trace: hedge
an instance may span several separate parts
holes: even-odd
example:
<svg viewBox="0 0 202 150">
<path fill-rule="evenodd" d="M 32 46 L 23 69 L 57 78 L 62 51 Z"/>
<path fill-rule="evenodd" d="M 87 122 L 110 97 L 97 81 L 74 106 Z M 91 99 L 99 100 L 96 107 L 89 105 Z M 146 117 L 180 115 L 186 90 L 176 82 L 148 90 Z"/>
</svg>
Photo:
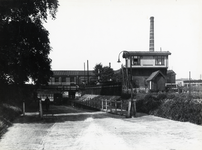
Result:
<svg viewBox="0 0 202 150">
<path fill-rule="evenodd" d="M 186 121 L 191 122 L 197 124 L 202 124 L 202 100 L 201 96 L 197 95 L 197 96 L 192 95 L 190 98 L 188 94 L 180 94 L 172 93 L 170 94 L 157 94 L 159 95 L 146 94 L 144 98 L 137 100 L 137 110 L 138 112 L 142 112 L 166 118 L 179 121 Z"/>
</svg>

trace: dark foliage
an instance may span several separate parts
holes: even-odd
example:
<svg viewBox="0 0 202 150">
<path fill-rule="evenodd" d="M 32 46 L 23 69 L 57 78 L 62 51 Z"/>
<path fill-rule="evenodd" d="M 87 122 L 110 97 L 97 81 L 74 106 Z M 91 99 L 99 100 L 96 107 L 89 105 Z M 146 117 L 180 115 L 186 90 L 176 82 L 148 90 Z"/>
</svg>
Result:
<svg viewBox="0 0 202 150">
<path fill-rule="evenodd" d="M 96 64 L 96 66 L 94 68 L 94 72 L 97 79 L 99 78 L 99 82 L 104 82 L 111 81 L 113 79 L 114 73 L 113 69 L 107 66 L 105 66 L 103 67 L 101 63 L 100 64 Z"/>
<path fill-rule="evenodd" d="M 9 84 L 12 83 L 19 84 L 24 84 L 24 82 L 28 81 L 28 78 L 32 78 L 36 84 L 47 84 L 48 81 L 52 73 L 50 64 L 51 60 L 48 56 L 51 49 L 49 40 L 48 36 L 49 34 L 47 30 L 43 26 L 43 21 L 46 21 L 48 16 L 48 9 L 50 14 L 54 19 L 55 17 L 58 5 L 58 0 L 1 0 L 0 3 L 0 60 L 0 82 L 1 86 L 5 83 Z"/>
<path fill-rule="evenodd" d="M 131 94 L 129 93 L 123 93 L 122 91 L 121 96 L 122 99 L 127 99 L 131 98 Z"/>
<path fill-rule="evenodd" d="M 136 107 L 137 105 L 137 110 L 138 112 L 142 112 L 166 118 L 179 121 L 188 121 L 197 124 L 202 124 L 202 108 L 201 95 L 199 94 L 194 94 L 190 97 L 188 93 L 183 93 L 179 94 L 175 93 L 170 93 L 166 94 L 162 93 L 157 95 L 148 94 L 141 98 L 137 100 Z"/>
<path fill-rule="evenodd" d="M 156 110 L 150 113 L 152 114 L 163 117 L 168 118 L 173 120 L 184 121 L 188 121 L 197 124 L 202 124 L 202 104 L 200 101 L 194 100 L 195 99 L 190 100 L 185 97 L 178 97 L 178 96 L 173 99 L 165 99 L 160 107 Z"/>
<path fill-rule="evenodd" d="M 162 99 L 164 97 L 165 97 L 162 93 L 162 95 L 155 96 L 151 94 L 146 94 L 144 98 L 137 100 L 136 104 L 137 108 L 137 111 L 140 112 L 146 113 L 148 114 L 152 111 L 156 109 L 161 105 Z"/>
<path fill-rule="evenodd" d="M 94 71 L 93 71 L 97 79 L 101 76 L 101 72 L 103 67 L 101 63 L 97 64 L 96 64 L 94 68 Z"/>
<path fill-rule="evenodd" d="M 12 121 L 18 117 L 21 113 L 22 112 L 20 108 L 12 105 L 0 103 L 0 139 L 1 137 L 5 132 L 8 127 L 12 125 Z"/>
</svg>

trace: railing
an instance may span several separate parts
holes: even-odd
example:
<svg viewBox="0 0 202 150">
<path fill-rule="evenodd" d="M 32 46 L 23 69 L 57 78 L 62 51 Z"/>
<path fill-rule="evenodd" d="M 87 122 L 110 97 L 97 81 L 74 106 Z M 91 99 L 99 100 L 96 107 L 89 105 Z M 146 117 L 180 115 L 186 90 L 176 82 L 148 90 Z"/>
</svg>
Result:
<svg viewBox="0 0 202 150">
<path fill-rule="evenodd" d="M 123 101 L 118 101 L 114 100 L 116 101 L 102 100 L 101 103 L 102 103 L 101 108 L 102 111 L 108 112 L 121 115 L 125 114 L 126 110 L 124 109 L 123 108 Z"/>
<path fill-rule="evenodd" d="M 60 90 L 65 91 L 70 91 L 68 90 L 72 91 L 70 90 L 75 91 L 79 90 L 79 86 L 77 85 L 50 85 L 48 86 L 43 86 L 38 90 L 57 90 L 62 91 Z"/>
<path fill-rule="evenodd" d="M 127 113 L 128 102 L 129 101 L 125 100 L 126 101 L 120 100 L 120 97 L 116 96 L 109 97 L 109 96 L 105 98 L 104 96 L 102 97 L 98 96 L 96 97 L 90 98 L 86 98 L 76 101 L 71 101 L 75 104 L 72 105 L 77 105 L 86 107 L 94 109 L 99 110 L 110 113 L 121 115 L 126 115 Z"/>
</svg>

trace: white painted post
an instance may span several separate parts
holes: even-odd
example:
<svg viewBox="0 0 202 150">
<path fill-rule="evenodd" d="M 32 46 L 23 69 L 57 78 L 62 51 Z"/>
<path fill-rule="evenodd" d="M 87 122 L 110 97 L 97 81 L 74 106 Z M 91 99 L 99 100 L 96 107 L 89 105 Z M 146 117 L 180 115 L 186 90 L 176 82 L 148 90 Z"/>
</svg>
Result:
<svg viewBox="0 0 202 150">
<path fill-rule="evenodd" d="M 107 99 L 105 100 L 106 112 L 108 111 L 107 108 L 108 110 L 107 103 Z"/>
<path fill-rule="evenodd" d="M 115 115 L 117 112 L 117 101 L 115 99 Z"/>
<path fill-rule="evenodd" d="M 127 116 L 125 117 L 130 118 L 131 116 L 131 100 L 129 100 L 128 105 L 128 109 Z"/>
</svg>

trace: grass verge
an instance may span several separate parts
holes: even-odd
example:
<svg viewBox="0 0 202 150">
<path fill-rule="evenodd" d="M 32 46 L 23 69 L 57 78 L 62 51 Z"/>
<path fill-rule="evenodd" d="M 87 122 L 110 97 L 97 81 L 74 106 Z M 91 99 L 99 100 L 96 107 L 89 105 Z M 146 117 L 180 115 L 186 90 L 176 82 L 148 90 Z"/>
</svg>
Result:
<svg viewBox="0 0 202 150">
<path fill-rule="evenodd" d="M 6 132 L 8 127 L 12 125 L 12 121 L 21 114 L 22 111 L 21 110 L 19 107 L 11 105 L 4 103 L 0 103 L 0 137 Z"/>
</svg>

